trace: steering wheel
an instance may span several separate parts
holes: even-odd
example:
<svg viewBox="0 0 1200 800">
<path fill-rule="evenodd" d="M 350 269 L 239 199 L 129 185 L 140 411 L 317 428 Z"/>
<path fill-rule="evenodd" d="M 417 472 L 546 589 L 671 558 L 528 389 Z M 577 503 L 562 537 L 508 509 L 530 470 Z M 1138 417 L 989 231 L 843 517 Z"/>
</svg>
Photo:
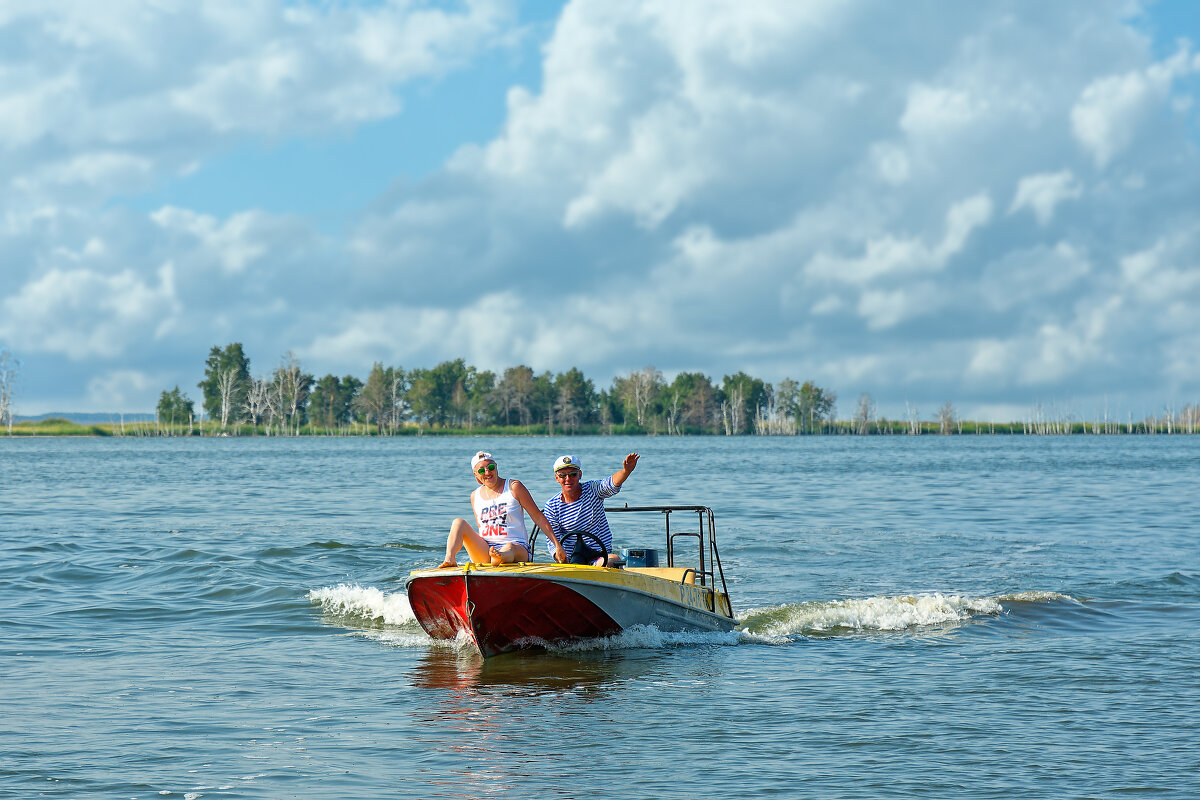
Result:
<svg viewBox="0 0 1200 800">
<path fill-rule="evenodd" d="M 573 547 L 569 552 L 566 544 L 567 540 L 573 536 L 577 538 L 577 544 L 581 544 L 586 540 L 593 542 L 597 546 L 593 547 L 589 544 L 585 546 L 603 556 L 603 560 L 600 566 L 604 567 L 608 567 L 609 563 L 609 556 L 608 549 L 597 535 L 589 531 L 572 531 L 564 533 L 560 541 L 565 551 L 569 553 L 568 563 L 572 563 L 570 560 L 570 554 L 574 549 Z M 594 563 L 594 561 L 590 561 L 586 563 Z"/>
</svg>

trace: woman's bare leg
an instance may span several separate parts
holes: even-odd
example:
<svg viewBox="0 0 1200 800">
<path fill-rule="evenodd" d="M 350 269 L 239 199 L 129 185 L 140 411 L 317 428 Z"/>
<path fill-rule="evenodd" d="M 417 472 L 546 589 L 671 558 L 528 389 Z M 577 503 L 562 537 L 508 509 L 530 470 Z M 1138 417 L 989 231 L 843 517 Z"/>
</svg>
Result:
<svg viewBox="0 0 1200 800">
<path fill-rule="evenodd" d="M 456 556 L 459 550 L 465 545 L 472 563 L 488 563 L 490 559 L 489 546 L 466 520 L 459 518 L 453 521 L 448 537 L 445 558 L 439 568 L 456 566 Z"/>
<path fill-rule="evenodd" d="M 518 544 L 514 544 L 510 542 L 499 547 L 495 547 L 491 548 L 490 557 L 490 563 L 494 565 L 509 563 L 515 563 L 521 561 L 527 561 L 529 557 L 527 549 L 523 546 Z"/>
<path fill-rule="evenodd" d="M 490 544 L 484 539 L 468 524 L 464 523 L 465 529 L 463 532 L 463 542 L 472 563 L 481 564 L 486 564 L 490 562 Z"/>
</svg>

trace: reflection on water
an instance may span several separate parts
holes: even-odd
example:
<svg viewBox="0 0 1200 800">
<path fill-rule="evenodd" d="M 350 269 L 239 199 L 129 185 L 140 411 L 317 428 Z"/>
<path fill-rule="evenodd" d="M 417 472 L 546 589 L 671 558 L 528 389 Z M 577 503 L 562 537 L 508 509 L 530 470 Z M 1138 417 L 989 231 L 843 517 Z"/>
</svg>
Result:
<svg viewBox="0 0 1200 800">
<path fill-rule="evenodd" d="M 564 727 L 560 716 L 566 708 L 565 699 L 595 707 L 598 718 L 606 717 L 605 700 L 616 685 L 645 671 L 621 653 L 579 658 L 562 657 L 543 651 L 516 652 L 486 660 L 473 650 L 430 649 L 420 654 L 406 677 L 415 688 L 433 690 L 432 703 L 420 703 L 412 712 L 423 743 L 443 764 L 442 775 L 431 782 L 448 798 L 476 798 L 508 793 L 513 787 L 534 777 L 537 766 L 530 758 L 564 758 L 572 747 L 564 741 L 559 752 L 528 753 L 529 736 L 539 730 L 545 735 Z"/>
<path fill-rule="evenodd" d="M 503 696 L 515 698 L 540 696 L 549 693 L 568 691 L 584 693 L 610 687 L 632 671 L 622 653 L 605 653 L 582 657 L 563 657 L 541 650 L 519 651 L 485 660 L 473 649 L 452 650 L 444 649 L 431 649 L 422 653 L 417 663 L 409 673 L 413 685 L 423 688 L 446 689 L 475 698 L 480 697 L 482 688 L 499 687 L 506 689 Z M 487 696 L 496 697 L 497 693 L 488 691 Z"/>
</svg>

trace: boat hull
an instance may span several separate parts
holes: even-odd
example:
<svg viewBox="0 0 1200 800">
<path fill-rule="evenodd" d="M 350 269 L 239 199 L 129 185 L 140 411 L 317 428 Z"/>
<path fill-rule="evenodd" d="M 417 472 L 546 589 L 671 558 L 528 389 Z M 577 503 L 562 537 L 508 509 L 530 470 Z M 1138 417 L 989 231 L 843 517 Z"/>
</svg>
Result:
<svg viewBox="0 0 1200 800">
<path fill-rule="evenodd" d="M 414 572 L 407 581 L 408 600 L 420 625 L 432 638 L 451 639 L 466 633 L 485 658 L 520 648 L 575 639 L 608 636 L 635 625 L 654 626 L 663 631 L 726 631 L 736 627 L 726 596 L 705 587 L 637 572 L 581 565 L 539 564 L 491 566 L 472 565 Z"/>
</svg>

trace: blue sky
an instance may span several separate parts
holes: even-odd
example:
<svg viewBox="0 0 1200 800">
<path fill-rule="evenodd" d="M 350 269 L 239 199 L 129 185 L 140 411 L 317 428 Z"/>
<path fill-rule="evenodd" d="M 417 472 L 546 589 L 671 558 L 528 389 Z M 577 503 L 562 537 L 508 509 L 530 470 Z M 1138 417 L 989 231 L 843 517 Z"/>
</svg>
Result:
<svg viewBox="0 0 1200 800">
<path fill-rule="evenodd" d="M 1081 417 L 1144 415 L 1200 401 L 1200 21 L 1188 0 L 1076 0 L 966 4 L 856 0 L 796 3 L 621 0 L 326 3 L 265 0 L 178 5 L 120 0 L 99 4 L 13 1 L 0 8 L 0 178 L 0 344 L 22 360 L 16 412 L 152 410 L 160 391 L 178 384 L 193 395 L 209 347 L 241 340 L 257 373 L 266 374 L 290 351 L 310 372 L 366 375 L 374 361 L 414 368 L 461 356 L 481 368 L 581 369 L 599 383 L 651 364 L 662 370 L 812 380 L 837 392 L 845 416 L 864 391 L 891 417 L 913 404 L 927 418 L 946 400 L 974 419 L 1024 419 L 1036 405 Z"/>
</svg>

